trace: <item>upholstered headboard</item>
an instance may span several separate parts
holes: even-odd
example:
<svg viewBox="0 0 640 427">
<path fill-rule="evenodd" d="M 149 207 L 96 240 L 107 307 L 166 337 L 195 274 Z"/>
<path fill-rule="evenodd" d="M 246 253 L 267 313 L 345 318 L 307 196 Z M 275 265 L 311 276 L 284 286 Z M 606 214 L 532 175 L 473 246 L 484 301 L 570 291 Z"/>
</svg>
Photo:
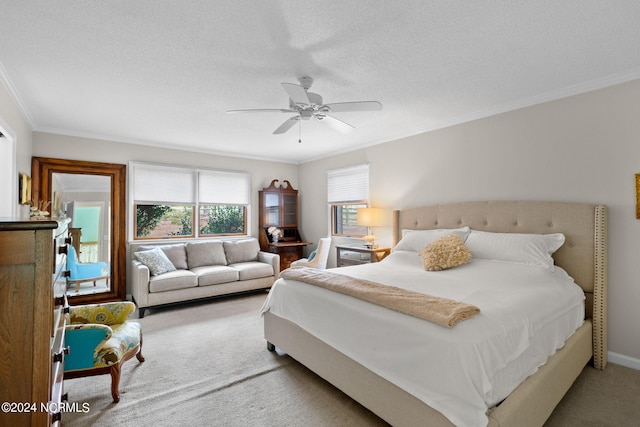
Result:
<svg viewBox="0 0 640 427">
<path fill-rule="evenodd" d="M 402 236 L 401 229 L 427 229 L 469 227 L 477 230 L 497 232 L 530 233 L 544 234 L 562 232 L 566 239 L 564 244 L 553 256 L 556 264 L 566 270 L 585 292 L 587 317 L 592 319 L 594 331 L 594 365 L 598 368 L 605 367 L 607 359 L 607 206 L 582 203 L 525 201 L 490 201 L 486 202 L 466 202 L 442 204 L 393 211 L 393 245 L 395 246 Z"/>
</svg>

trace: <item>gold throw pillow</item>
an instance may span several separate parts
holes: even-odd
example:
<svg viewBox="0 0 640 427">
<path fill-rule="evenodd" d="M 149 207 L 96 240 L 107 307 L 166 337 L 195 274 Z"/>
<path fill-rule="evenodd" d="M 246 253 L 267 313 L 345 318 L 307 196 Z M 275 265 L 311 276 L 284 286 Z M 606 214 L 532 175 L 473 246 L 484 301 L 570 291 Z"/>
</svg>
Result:
<svg viewBox="0 0 640 427">
<path fill-rule="evenodd" d="M 430 271 L 439 271 L 459 266 L 465 264 L 471 260 L 471 254 L 469 250 L 458 236 L 454 234 L 451 234 L 438 239 L 419 251 L 419 255 L 421 256 L 425 270 Z"/>
</svg>

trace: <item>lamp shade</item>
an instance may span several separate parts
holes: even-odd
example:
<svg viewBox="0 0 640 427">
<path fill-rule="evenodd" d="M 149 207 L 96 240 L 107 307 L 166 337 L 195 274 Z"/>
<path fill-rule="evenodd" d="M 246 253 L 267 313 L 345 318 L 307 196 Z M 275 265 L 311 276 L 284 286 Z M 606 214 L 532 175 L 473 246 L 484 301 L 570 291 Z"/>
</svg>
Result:
<svg viewBox="0 0 640 427">
<path fill-rule="evenodd" d="M 379 208 L 361 208 L 357 210 L 357 214 L 356 221 L 357 225 L 371 227 L 382 226 L 384 225 L 383 218 L 383 209 Z"/>
</svg>

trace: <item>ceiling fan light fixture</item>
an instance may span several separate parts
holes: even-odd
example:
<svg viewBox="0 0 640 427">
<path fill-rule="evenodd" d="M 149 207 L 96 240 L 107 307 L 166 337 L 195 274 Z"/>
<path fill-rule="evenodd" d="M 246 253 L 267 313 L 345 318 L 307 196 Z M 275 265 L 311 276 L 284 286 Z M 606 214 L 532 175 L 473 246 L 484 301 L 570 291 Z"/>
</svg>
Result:
<svg viewBox="0 0 640 427">
<path fill-rule="evenodd" d="M 347 133 L 353 130 L 355 127 L 326 113 L 332 113 L 362 111 L 378 111 L 382 109 L 382 104 L 376 101 L 364 101 L 333 103 L 324 104 L 322 98 L 319 94 L 308 92 L 313 82 L 311 77 L 306 76 L 298 79 L 300 85 L 291 83 L 280 83 L 289 96 L 289 109 L 260 109 L 238 110 L 228 110 L 227 113 L 252 112 L 272 112 L 295 113 L 296 115 L 288 119 L 273 132 L 275 134 L 282 134 L 289 130 L 295 123 L 295 121 L 306 120 L 313 118 L 323 122 L 331 128 L 342 133 Z"/>
</svg>

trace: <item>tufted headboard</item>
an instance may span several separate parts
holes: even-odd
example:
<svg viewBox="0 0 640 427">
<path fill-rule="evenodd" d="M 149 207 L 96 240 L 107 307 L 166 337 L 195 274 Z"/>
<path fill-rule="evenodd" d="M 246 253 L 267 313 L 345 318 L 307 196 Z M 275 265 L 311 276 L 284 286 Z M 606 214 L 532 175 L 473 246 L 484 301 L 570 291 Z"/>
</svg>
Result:
<svg viewBox="0 0 640 427">
<path fill-rule="evenodd" d="M 455 228 L 466 226 L 476 230 L 496 232 L 531 233 L 543 234 L 562 232 L 566 238 L 564 245 L 553 255 L 555 263 L 567 271 L 585 292 L 587 317 L 592 319 L 594 331 L 594 366 L 601 368 L 607 363 L 607 206 L 582 203 L 526 201 L 483 201 L 451 203 L 397 210 L 393 211 L 393 245 L 395 246 L 402 236 L 401 229 L 419 229 Z"/>
</svg>

